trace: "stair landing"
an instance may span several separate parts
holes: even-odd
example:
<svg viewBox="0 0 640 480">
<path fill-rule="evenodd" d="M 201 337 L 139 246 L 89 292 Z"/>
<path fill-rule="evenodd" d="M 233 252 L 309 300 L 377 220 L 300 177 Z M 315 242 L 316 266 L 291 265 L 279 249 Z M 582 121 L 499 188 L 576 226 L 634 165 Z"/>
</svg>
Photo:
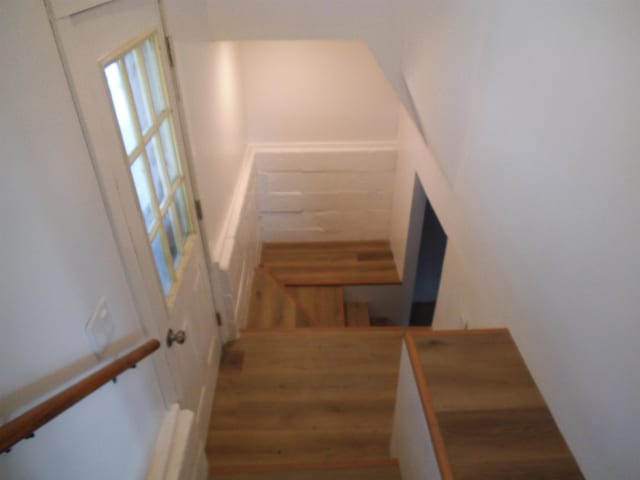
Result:
<svg viewBox="0 0 640 480">
<path fill-rule="evenodd" d="M 270 465 L 336 464 L 341 462 L 372 461 L 389 456 L 389 450 L 401 346 L 404 330 L 389 331 L 338 329 L 328 332 L 310 328 L 287 332 L 249 332 L 225 347 L 221 363 L 206 447 L 209 465 L 213 468 Z"/>
<path fill-rule="evenodd" d="M 401 283 L 388 241 L 360 241 L 356 242 L 311 242 L 289 243 L 264 243 L 261 263 L 270 269 L 278 279 L 287 285 L 310 286 L 333 285 L 368 285 L 397 284 Z"/>
</svg>

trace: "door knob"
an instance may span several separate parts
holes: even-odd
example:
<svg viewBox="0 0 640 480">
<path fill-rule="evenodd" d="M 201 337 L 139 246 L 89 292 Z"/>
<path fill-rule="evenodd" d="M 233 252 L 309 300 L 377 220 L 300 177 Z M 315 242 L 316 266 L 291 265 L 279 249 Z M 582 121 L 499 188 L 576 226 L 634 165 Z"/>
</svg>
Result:
<svg viewBox="0 0 640 480">
<path fill-rule="evenodd" d="M 170 328 L 167 333 L 166 341 L 167 347 L 171 347 L 174 342 L 179 344 L 183 344 L 186 339 L 186 334 L 184 330 L 179 330 L 175 332 Z"/>
</svg>

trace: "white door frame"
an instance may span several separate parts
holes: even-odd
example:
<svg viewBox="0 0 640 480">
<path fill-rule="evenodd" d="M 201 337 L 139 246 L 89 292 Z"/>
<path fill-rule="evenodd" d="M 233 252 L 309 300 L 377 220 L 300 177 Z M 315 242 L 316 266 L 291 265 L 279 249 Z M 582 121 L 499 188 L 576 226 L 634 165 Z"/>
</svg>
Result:
<svg viewBox="0 0 640 480">
<path fill-rule="evenodd" d="M 195 172 L 193 157 L 187 124 L 184 103 L 180 94 L 180 79 L 175 65 L 176 59 L 171 34 L 166 17 L 165 6 L 165 0 L 158 0 L 161 22 L 165 37 L 165 47 L 170 49 L 173 63 L 167 62 L 169 66 L 171 81 L 174 90 L 170 93 L 174 96 L 177 107 L 175 111 L 179 120 L 181 136 L 185 152 L 184 158 L 189 172 Z M 215 282 L 215 268 L 212 264 L 213 257 L 206 233 L 199 223 L 203 220 L 196 215 L 196 221 L 200 235 L 206 260 L 209 285 L 216 308 L 216 316 L 221 335 L 221 339 L 223 343 L 233 340 L 238 336 L 236 326 L 224 321 L 224 316 L 219 312 L 224 294 L 219 284 Z M 194 201 L 200 203 L 200 198 L 196 181 L 189 180 Z"/>
</svg>

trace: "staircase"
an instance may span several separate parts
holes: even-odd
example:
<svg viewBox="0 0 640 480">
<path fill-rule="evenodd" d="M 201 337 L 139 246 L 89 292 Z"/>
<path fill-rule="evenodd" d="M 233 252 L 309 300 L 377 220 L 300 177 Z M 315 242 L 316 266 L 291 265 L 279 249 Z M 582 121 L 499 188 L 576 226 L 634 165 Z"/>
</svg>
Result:
<svg viewBox="0 0 640 480">
<path fill-rule="evenodd" d="M 330 328 L 351 327 L 394 326 L 389 320 L 384 318 L 371 318 L 368 304 L 363 302 L 345 302 L 344 287 L 348 285 L 371 285 L 398 284 L 399 280 L 388 243 L 384 242 L 332 242 L 328 243 L 296 243 L 266 244 L 263 249 L 262 264 L 255 272 L 247 326 L 248 330 L 267 329 L 317 327 Z"/>
<path fill-rule="evenodd" d="M 401 479 L 398 461 L 390 457 L 390 443 L 400 352 L 404 328 L 375 328 L 367 302 L 345 302 L 345 285 L 397 283 L 398 279 L 388 246 L 381 242 L 353 242 L 343 245 L 335 243 L 318 245 L 300 244 L 265 245 L 261 265 L 255 269 L 247 323 L 240 338 L 226 347 L 221 363 L 207 445 L 211 478 L 228 480 L 307 479 L 312 480 Z"/>
<path fill-rule="evenodd" d="M 368 304 L 364 302 L 344 302 L 344 286 L 287 286 L 268 268 L 260 267 L 255 270 L 246 330 L 260 330 L 317 327 L 329 328 L 387 326 L 394 326 L 389 320 L 384 318 L 371 318 Z"/>
<path fill-rule="evenodd" d="M 227 480 L 356 480 L 401 480 L 400 463 L 407 479 L 439 478 L 482 479 L 515 478 L 584 478 L 530 375 L 507 329 L 486 330 L 433 331 L 427 327 L 393 327 L 388 319 L 371 317 L 368 303 L 344 301 L 344 285 L 373 278 L 367 275 L 386 261 L 384 252 L 361 254 L 352 248 L 342 254 L 334 243 L 329 248 L 332 258 L 342 258 L 342 263 L 330 261 L 307 246 L 299 248 L 303 255 L 272 248 L 271 259 L 278 257 L 276 268 L 264 262 L 255 272 L 248 326 L 238 340 L 225 346 L 219 372 L 206 449 L 211 478 Z M 312 279 L 322 280 L 314 286 Z"/>
<path fill-rule="evenodd" d="M 397 462 L 390 457 L 391 434 L 401 347 L 405 329 L 352 329 L 341 327 L 328 329 L 308 328 L 245 331 L 238 340 L 226 346 L 221 361 L 206 450 L 212 478 L 232 479 L 307 478 L 311 479 L 400 478 Z"/>
</svg>

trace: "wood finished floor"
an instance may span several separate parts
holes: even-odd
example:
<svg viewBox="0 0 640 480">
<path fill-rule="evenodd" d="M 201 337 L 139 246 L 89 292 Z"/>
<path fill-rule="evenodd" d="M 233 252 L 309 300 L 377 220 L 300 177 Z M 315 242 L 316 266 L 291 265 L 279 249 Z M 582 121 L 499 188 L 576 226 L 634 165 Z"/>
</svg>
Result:
<svg viewBox="0 0 640 480">
<path fill-rule="evenodd" d="M 455 480 L 488 479 L 494 480 L 523 479 L 556 479 L 571 480 L 584 478 L 554 421 L 515 344 L 508 333 L 461 335 L 416 336 L 416 346 L 454 475 Z"/>
<path fill-rule="evenodd" d="M 345 307 L 346 309 L 346 322 L 348 327 L 368 327 L 371 325 L 370 321 L 370 317 L 368 303 L 364 302 L 348 302 Z"/>
<path fill-rule="evenodd" d="M 219 375 L 206 448 L 209 463 L 211 467 L 248 465 L 303 464 L 388 458 L 401 345 L 404 332 L 356 331 L 325 332 L 302 329 L 295 332 L 246 333 L 240 339 L 225 347 Z"/>
<path fill-rule="evenodd" d="M 362 241 L 360 242 L 316 242 L 294 243 L 264 243 L 262 255 L 262 264 L 269 268 L 281 281 L 288 285 L 362 285 L 399 284 L 400 280 L 388 241 Z"/>
<path fill-rule="evenodd" d="M 291 328 L 312 326 L 314 322 L 309 311 L 297 302 L 295 296 L 282 285 L 266 270 L 258 268 L 255 272 L 253 280 L 252 291 L 247 319 L 247 327 L 254 329 Z"/>
<path fill-rule="evenodd" d="M 286 287 L 298 301 L 306 311 L 310 313 L 317 322 L 319 326 L 332 327 L 342 327 L 346 325 L 345 313 L 344 292 L 342 287 Z"/>
<path fill-rule="evenodd" d="M 401 474 L 397 463 L 380 464 L 356 466 L 346 466 L 333 468 L 306 466 L 289 467 L 254 471 L 240 472 L 225 472 L 223 471 L 214 473 L 210 478 L 218 480 L 401 480 Z"/>
</svg>

